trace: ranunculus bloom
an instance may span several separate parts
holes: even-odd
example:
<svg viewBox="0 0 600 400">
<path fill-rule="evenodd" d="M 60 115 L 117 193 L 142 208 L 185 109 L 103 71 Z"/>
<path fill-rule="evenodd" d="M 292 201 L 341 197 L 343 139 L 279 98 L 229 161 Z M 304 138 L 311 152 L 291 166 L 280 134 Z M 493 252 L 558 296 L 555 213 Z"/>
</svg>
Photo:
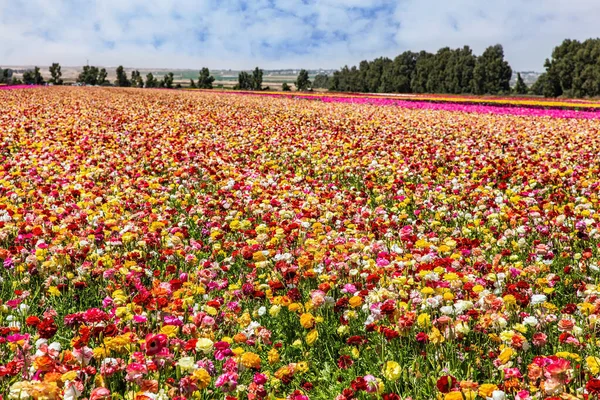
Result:
<svg viewBox="0 0 600 400">
<path fill-rule="evenodd" d="M 168 340 L 166 335 L 162 334 L 148 334 L 145 339 L 145 348 L 147 356 L 152 356 L 158 354 L 167 344 Z"/>
</svg>

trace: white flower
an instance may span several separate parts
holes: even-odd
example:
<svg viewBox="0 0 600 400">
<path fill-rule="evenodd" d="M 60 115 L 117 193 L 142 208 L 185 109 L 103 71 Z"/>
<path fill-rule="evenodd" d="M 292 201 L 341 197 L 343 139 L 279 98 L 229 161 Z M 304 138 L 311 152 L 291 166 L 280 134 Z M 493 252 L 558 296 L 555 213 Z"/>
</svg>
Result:
<svg viewBox="0 0 600 400">
<path fill-rule="evenodd" d="M 492 392 L 492 396 L 491 399 L 494 400 L 504 400 L 506 399 L 505 392 L 504 392 L 500 390 L 496 390 Z"/>
<path fill-rule="evenodd" d="M 182 358 L 178 360 L 177 364 L 183 372 L 189 371 L 197 368 L 195 364 L 195 361 L 193 357 L 182 357 Z"/>
<path fill-rule="evenodd" d="M 266 307 L 265 306 L 261 306 L 258 310 L 258 315 L 261 316 L 265 315 L 266 311 Z"/>
<path fill-rule="evenodd" d="M 531 298 L 531 304 L 534 305 L 541 304 L 545 302 L 546 302 L 547 298 L 546 295 L 540 294 L 533 294 Z"/>
<path fill-rule="evenodd" d="M 452 315 L 454 312 L 454 308 L 451 306 L 443 306 L 440 308 L 440 312 L 443 314 L 448 315 Z"/>
<path fill-rule="evenodd" d="M 536 326 L 538 323 L 539 322 L 537 318 L 533 316 L 529 316 L 523 319 L 523 324 L 526 325 L 532 326 Z"/>
</svg>

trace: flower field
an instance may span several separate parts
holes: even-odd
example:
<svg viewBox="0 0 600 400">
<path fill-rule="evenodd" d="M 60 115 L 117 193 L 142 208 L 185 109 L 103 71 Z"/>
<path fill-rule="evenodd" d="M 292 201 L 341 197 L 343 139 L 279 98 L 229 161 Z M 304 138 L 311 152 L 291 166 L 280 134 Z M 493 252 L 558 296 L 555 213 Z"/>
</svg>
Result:
<svg viewBox="0 0 600 400">
<path fill-rule="evenodd" d="M 600 120 L 590 111 L 407 102 L 337 96 L 312 98 L 163 90 L 54 87 L 0 91 L 0 332 L 0 399 L 173 399 L 408 400 L 597 399 L 600 393 L 600 231 Z"/>
</svg>

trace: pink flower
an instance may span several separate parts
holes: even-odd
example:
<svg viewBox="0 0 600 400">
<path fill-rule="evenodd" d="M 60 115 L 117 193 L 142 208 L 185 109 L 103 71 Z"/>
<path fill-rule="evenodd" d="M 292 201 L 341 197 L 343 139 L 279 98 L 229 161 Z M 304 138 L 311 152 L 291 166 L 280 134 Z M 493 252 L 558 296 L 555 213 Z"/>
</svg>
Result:
<svg viewBox="0 0 600 400">
<path fill-rule="evenodd" d="M 159 334 L 155 335 L 151 334 L 148 334 L 145 339 L 146 340 L 145 345 L 146 355 L 151 356 L 158 354 L 167 344 L 167 336 L 163 334 Z"/>
<path fill-rule="evenodd" d="M 221 387 L 223 391 L 227 392 L 232 391 L 237 387 L 237 383 L 238 375 L 235 373 L 224 373 L 218 377 L 215 383 L 215 387 Z"/>
<path fill-rule="evenodd" d="M 550 364 L 546 366 L 544 375 L 550 380 L 555 380 L 561 383 L 565 383 L 569 378 L 569 372 L 571 367 L 569 361 L 561 358 L 557 358 Z"/>
<path fill-rule="evenodd" d="M 110 390 L 107 389 L 103 387 L 99 387 L 94 389 L 91 393 L 90 398 L 89 400 L 106 400 L 110 399 L 110 394 L 111 396 Z"/>
<path fill-rule="evenodd" d="M 533 335 L 532 342 L 534 346 L 539 347 L 544 346 L 547 342 L 547 335 L 543 333 L 539 332 L 538 332 Z"/>
</svg>

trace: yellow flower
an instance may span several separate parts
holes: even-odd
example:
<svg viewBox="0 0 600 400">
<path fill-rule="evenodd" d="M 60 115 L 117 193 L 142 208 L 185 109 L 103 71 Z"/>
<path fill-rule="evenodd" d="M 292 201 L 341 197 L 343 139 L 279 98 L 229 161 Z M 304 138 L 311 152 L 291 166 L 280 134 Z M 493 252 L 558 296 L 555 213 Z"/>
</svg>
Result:
<svg viewBox="0 0 600 400">
<path fill-rule="evenodd" d="M 485 288 L 481 285 L 477 284 L 479 285 L 475 285 L 472 290 L 474 293 L 478 293 L 482 292 Z"/>
<path fill-rule="evenodd" d="M 478 393 L 481 397 L 488 398 L 486 397 L 491 397 L 493 392 L 498 389 L 498 385 L 486 383 L 479 386 L 479 390 Z"/>
<path fill-rule="evenodd" d="M 302 362 L 297 363 L 295 368 L 297 372 L 303 373 L 307 372 L 309 368 L 308 365 L 308 363 L 304 361 L 300 361 Z"/>
<path fill-rule="evenodd" d="M 204 389 L 209 386 L 211 381 L 211 377 L 209 373 L 203 368 L 198 368 L 198 369 L 194 371 L 191 377 L 196 383 L 199 389 Z"/>
<path fill-rule="evenodd" d="M 396 381 L 394 380 L 400 379 L 399 378 L 401 374 L 401 369 L 400 364 L 394 361 L 387 361 L 384 368 L 383 375 L 385 378 L 391 381 Z"/>
<path fill-rule="evenodd" d="M 318 338 L 318 331 L 315 329 L 311 330 L 306 336 L 306 341 L 309 346 L 312 346 Z"/>
<path fill-rule="evenodd" d="M 251 352 L 245 352 L 241 357 L 241 362 L 244 367 L 249 368 L 259 369 L 261 361 L 260 357 L 256 354 Z"/>
<path fill-rule="evenodd" d="M 593 375 L 597 375 L 600 371 L 600 358 L 592 356 L 588 356 L 586 359 L 586 363 L 589 370 Z"/>
<path fill-rule="evenodd" d="M 445 294 L 444 292 L 443 299 L 446 301 L 450 301 L 454 299 L 454 296 L 452 292 L 446 292 Z"/>
<path fill-rule="evenodd" d="M 516 304 L 516 299 L 514 295 L 512 295 L 508 294 L 510 295 L 505 295 L 503 298 L 504 303 L 508 306 L 508 305 L 512 305 Z"/>
<path fill-rule="evenodd" d="M 436 327 L 432 327 L 432 330 L 429 336 L 431 343 L 435 344 L 439 344 L 444 342 L 445 340 L 444 336 L 441 333 Z"/>
<path fill-rule="evenodd" d="M 305 313 L 300 316 L 300 323 L 304 329 L 310 329 L 314 327 L 315 323 L 315 319 L 313 315 L 309 313 Z"/>
<path fill-rule="evenodd" d="M 461 392 L 459 391 L 453 391 L 448 393 L 444 396 L 444 400 L 463 400 L 463 396 Z"/>
<path fill-rule="evenodd" d="M 291 312 L 301 311 L 303 306 L 299 303 L 292 303 L 288 306 L 288 310 Z"/>
<path fill-rule="evenodd" d="M 61 377 L 61 381 L 65 382 L 68 381 L 72 381 L 76 379 L 77 377 L 77 372 L 75 371 L 71 371 L 64 373 Z"/>
<path fill-rule="evenodd" d="M 160 333 L 172 338 L 176 336 L 178 331 L 179 330 L 177 326 L 173 325 L 166 325 L 161 328 Z"/>
<path fill-rule="evenodd" d="M 361 297 L 359 296 L 354 296 L 350 298 L 349 303 L 352 308 L 355 308 L 361 306 L 363 301 Z"/>
<path fill-rule="evenodd" d="M 511 358 L 515 353 L 515 352 L 512 348 L 508 347 L 506 347 L 500 354 L 498 357 L 502 364 L 506 364 Z"/>
<path fill-rule="evenodd" d="M 48 289 L 48 294 L 54 297 L 58 297 L 62 294 L 61 293 L 56 286 L 50 286 Z"/>
<path fill-rule="evenodd" d="M 182 357 L 177 363 L 177 364 L 183 372 L 189 371 L 193 369 L 195 365 L 194 361 L 195 361 L 193 357 Z"/>
<path fill-rule="evenodd" d="M 277 317 L 279 314 L 281 310 L 281 306 L 277 305 L 274 305 L 270 307 L 269 311 L 269 315 L 272 317 Z"/>
<path fill-rule="evenodd" d="M 430 315 L 426 313 L 421 313 L 417 318 L 417 324 L 421 327 L 425 327 L 430 325 L 431 320 Z"/>
<path fill-rule="evenodd" d="M 278 362 L 279 362 L 280 358 L 279 352 L 274 348 L 272 348 L 268 353 L 268 360 L 270 364 L 274 364 Z"/>
<path fill-rule="evenodd" d="M 213 345 L 214 345 L 213 341 L 207 338 L 199 338 L 196 344 L 196 350 L 201 351 L 205 354 L 208 354 L 213 349 Z"/>
</svg>

